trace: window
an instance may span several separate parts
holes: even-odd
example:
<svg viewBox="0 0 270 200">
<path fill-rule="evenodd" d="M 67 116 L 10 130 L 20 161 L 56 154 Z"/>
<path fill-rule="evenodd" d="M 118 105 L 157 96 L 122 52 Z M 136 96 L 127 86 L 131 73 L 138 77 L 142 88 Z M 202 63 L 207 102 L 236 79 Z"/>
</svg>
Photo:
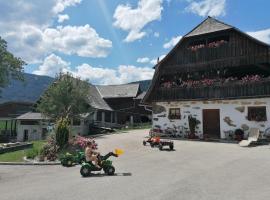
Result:
<svg viewBox="0 0 270 200">
<path fill-rule="evenodd" d="M 80 119 L 73 119 L 73 126 L 80 126 L 81 124 L 81 123 Z"/>
<path fill-rule="evenodd" d="M 111 122 L 111 112 L 105 112 L 105 122 Z"/>
<path fill-rule="evenodd" d="M 20 124 L 23 125 L 37 125 L 40 123 L 38 121 L 32 120 L 23 120 L 25 121 L 21 121 Z"/>
<path fill-rule="evenodd" d="M 169 119 L 181 119 L 180 110 L 180 108 L 170 108 L 169 113 Z"/>
<path fill-rule="evenodd" d="M 248 107 L 248 120 L 251 121 L 266 121 L 267 119 L 266 112 L 266 108 L 265 106 L 261 106 L 259 107 Z"/>
</svg>

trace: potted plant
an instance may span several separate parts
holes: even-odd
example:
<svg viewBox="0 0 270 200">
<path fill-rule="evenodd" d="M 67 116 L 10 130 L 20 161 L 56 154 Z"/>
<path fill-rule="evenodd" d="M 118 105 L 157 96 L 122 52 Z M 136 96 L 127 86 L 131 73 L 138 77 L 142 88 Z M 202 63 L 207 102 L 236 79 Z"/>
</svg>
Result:
<svg viewBox="0 0 270 200">
<path fill-rule="evenodd" d="M 244 136 L 244 131 L 241 129 L 236 129 L 235 132 L 234 136 L 235 134 L 235 140 L 239 141 L 243 140 Z"/>
<path fill-rule="evenodd" d="M 196 138 L 195 131 L 196 128 L 199 123 L 200 125 L 200 121 L 198 120 L 194 117 L 191 116 L 193 115 L 189 115 L 188 117 L 188 121 L 189 125 L 190 133 L 188 137 L 190 139 L 194 139 Z"/>
</svg>

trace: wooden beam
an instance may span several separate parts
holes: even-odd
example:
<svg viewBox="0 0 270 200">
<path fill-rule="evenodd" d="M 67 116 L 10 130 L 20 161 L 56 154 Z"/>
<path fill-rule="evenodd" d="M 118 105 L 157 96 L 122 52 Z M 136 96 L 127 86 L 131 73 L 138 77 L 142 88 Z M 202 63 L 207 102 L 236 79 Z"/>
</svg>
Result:
<svg viewBox="0 0 270 200">
<path fill-rule="evenodd" d="M 8 120 L 4 121 L 6 122 L 5 125 L 5 134 L 7 131 L 7 126 Z"/>
<path fill-rule="evenodd" d="M 255 66 L 259 67 L 261 69 L 266 71 L 270 73 L 270 67 L 268 67 L 262 64 L 256 64 Z"/>
</svg>

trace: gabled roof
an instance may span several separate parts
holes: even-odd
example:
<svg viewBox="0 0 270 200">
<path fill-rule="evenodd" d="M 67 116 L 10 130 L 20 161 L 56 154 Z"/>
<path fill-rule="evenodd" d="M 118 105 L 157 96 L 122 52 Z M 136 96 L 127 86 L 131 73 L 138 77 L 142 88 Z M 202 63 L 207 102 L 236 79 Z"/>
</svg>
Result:
<svg viewBox="0 0 270 200">
<path fill-rule="evenodd" d="M 99 92 L 96 87 L 91 84 L 89 84 L 89 96 L 88 101 L 89 99 L 89 105 L 96 109 L 108 110 L 111 111 L 112 109 L 105 101 L 101 96 Z"/>
<path fill-rule="evenodd" d="M 215 19 L 211 17 L 208 17 L 202 22 L 192 30 L 180 39 L 180 40 L 171 50 L 161 61 L 154 66 L 155 71 L 151 84 L 146 93 L 142 101 L 145 105 L 149 103 L 149 98 L 151 93 L 154 89 L 154 86 L 158 80 L 158 77 L 160 72 L 160 68 L 165 61 L 172 55 L 183 42 L 185 40 L 193 36 L 201 35 L 209 33 L 218 32 L 218 31 L 227 30 L 231 29 L 260 44 L 269 47 L 270 52 L 270 48 L 269 44 L 267 44 L 251 36 L 232 26 Z"/>
<path fill-rule="evenodd" d="M 39 120 L 48 119 L 48 118 L 44 116 L 40 113 L 30 112 L 28 112 L 24 114 L 19 116 L 20 117 L 15 118 L 18 120 Z"/>
<path fill-rule="evenodd" d="M 146 93 L 146 91 L 143 92 L 136 97 L 135 99 L 137 99 L 142 100 L 144 97 Z"/>
<path fill-rule="evenodd" d="M 194 29 L 184 36 L 185 37 L 189 37 L 203 34 L 215 32 L 223 30 L 225 30 L 233 28 L 233 26 L 228 25 L 211 17 L 209 17 L 206 19 L 197 26 Z"/>
<path fill-rule="evenodd" d="M 139 84 L 125 84 L 121 85 L 104 85 L 96 86 L 102 98 L 124 98 L 131 97 L 135 98 L 137 95 L 139 91 Z"/>
</svg>

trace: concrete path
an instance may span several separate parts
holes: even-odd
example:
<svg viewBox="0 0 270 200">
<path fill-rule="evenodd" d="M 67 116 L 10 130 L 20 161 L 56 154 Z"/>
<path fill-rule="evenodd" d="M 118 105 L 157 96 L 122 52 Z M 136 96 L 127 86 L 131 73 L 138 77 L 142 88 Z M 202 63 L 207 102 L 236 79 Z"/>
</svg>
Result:
<svg viewBox="0 0 270 200">
<path fill-rule="evenodd" d="M 242 148 L 235 144 L 228 144 L 186 141 L 175 141 L 175 145 L 176 151 L 171 152 L 165 151 L 160 152 L 157 148 L 146 147 L 142 146 L 142 141 L 148 134 L 148 130 L 137 130 L 121 134 L 104 136 L 96 138 L 99 145 L 99 150 L 104 154 L 116 148 L 124 148 L 125 154 L 118 158 L 113 158 L 114 163 L 117 175 L 111 177 L 100 174 L 87 178 L 82 178 L 79 173 L 80 166 L 69 168 L 64 168 L 60 166 L 0 166 L 0 200 L 74 200 L 78 199 L 105 200 L 165 200 L 199 200 L 255 200 L 265 200 L 270 198 L 270 146 L 263 146 L 251 148 Z"/>
</svg>

